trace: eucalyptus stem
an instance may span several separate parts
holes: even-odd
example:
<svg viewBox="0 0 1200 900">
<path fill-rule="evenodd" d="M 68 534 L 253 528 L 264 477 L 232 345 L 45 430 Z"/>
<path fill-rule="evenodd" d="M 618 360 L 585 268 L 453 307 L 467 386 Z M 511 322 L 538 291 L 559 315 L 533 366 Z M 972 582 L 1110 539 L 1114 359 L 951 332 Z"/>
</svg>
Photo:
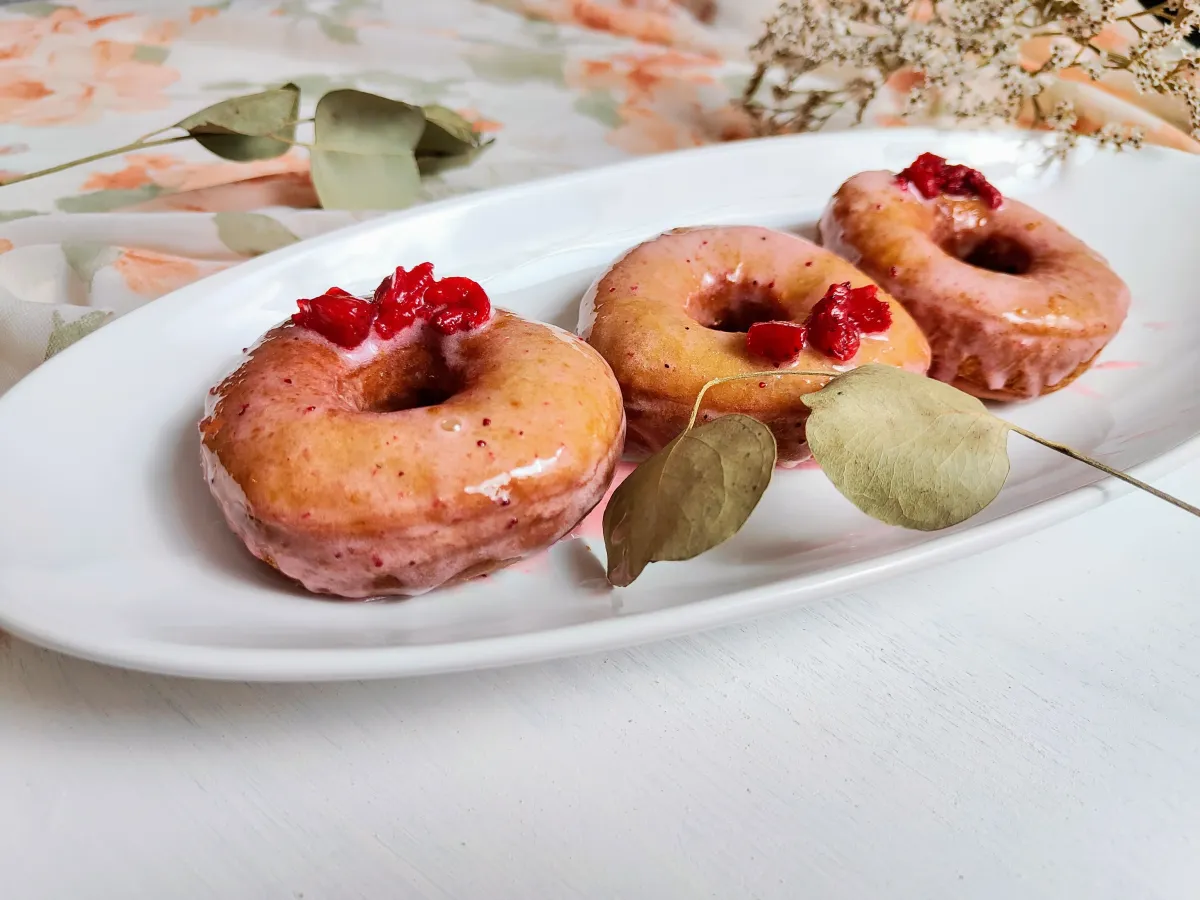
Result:
<svg viewBox="0 0 1200 900">
<path fill-rule="evenodd" d="M 166 131 L 180 127 L 178 124 L 172 124 L 149 133 L 139 138 L 139 142 L 144 142 Z M 308 117 L 290 121 L 283 123 L 281 127 L 287 128 L 302 124 L 311 123 L 315 121 L 315 117 Z M 282 141 L 286 142 L 287 139 L 272 134 L 267 136 Z"/>
<path fill-rule="evenodd" d="M 685 432 L 692 429 L 698 416 L 703 398 L 709 389 L 722 384 L 743 380 L 758 378 L 782 376 L 797 376 L 834 378 L 843 373 L 828 371 L 787 370 L 785 371 L 771 370 L 746 373 L 730 376 L 715 378 L 703 385 L 696 397 L 693 407 Z"/>
<path fill-rule="evenodd" d="M 127 145 L 31 173 L 22 174 L 3 182 L 0 186 L 10 185 L 66 170 L 84 164 L 105 158 L 144 149 L 192 139 L 191 135 L 183 135 L 152 141 L 139 140 Z"/>
<path fill-rule="evenodd" d="M 1073 459 L 1087 464 L 1109 475 L 1125 482 L 1200 518 L 1200 508 L 1183 501 L 1125 473 L 1113 468 L 1066 445 L 1042 437 L 1009 422 L 1005 422 L 1011 429 L 1026 438 Z"/>
<path fill-rule="evenodd" d="M 1006 420 L 1001 420 L 1013 431 L 1028 439 L 1077 461 L 1082 462 L 1167 502 L 1200 518 L 1200 508 L 1173 496 L 1064 444 L 1044 438 Z M 768 370 L 715 378 L 705 383 L 697 394 L 684 434 L 692 429 L 699 415 L 703 399 L 709 389 L 722 384 L 748 379 L 783 376 L 820 377 L 833 379 L 842 374 L 838 372 L 801 370 Z"/>
</svg>

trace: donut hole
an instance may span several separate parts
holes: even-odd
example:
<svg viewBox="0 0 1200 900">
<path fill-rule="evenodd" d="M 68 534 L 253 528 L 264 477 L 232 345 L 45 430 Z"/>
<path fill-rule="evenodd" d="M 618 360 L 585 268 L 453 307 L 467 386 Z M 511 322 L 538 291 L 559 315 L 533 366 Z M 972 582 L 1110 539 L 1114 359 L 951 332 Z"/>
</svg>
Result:
<svg viewBox="0 0 1200 900">
<path fill-rule="evenodd" d="M 716 331 L 736 333 L 747 332 L 752 325 L 759 322 L 786 320 L 790 318 L 775 292 L 773 283 L 763 284 L 756 281 L 745 281 L 723 278 L 689 297 L 685 305 L 688 315 L 700 325 Z"/>
<path fill-rule="evenodd" d="M 960 260 L 974 267 L 988 271 L 1011 275 L 1024 275 L 1030 270 L 1033 260 L 1033 255 L 1027 246 L 1012 237 L 1000 234 L 991 234 L 980 241 L 961 249 L 965 251 L 956 254 Z"/>
<path fill-rule="evenodd" d="M 417 345 L 383 356 L 347 376 L 346 391 L 356 409 L 366 412 L 385 413 L 434 406 L 445 402 L 461 391 L 463 386 L 461 377 L 436 347 Z"/>
</svg>

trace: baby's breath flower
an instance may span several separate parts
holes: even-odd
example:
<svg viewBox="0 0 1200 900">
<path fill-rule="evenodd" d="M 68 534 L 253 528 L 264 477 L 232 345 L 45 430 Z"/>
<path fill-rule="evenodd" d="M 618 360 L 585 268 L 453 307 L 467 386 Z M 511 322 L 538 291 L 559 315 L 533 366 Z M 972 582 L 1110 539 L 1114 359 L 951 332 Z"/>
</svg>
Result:
<svg viewBox="0 0 1200 900">
<path fill-rule="evenodd" d="M 818 130 L 843 111 L 858 122 L 890 76 L 907 71 L 921 73 L 902 98 L 901 112 L 904 117 L 935 113 L 963 123 L 1012 122 L 1025 117 L 1059 135 L 1064 149 L 1076 143 L 1078 119 L 1070 104 L 1061 102 L 1047 112 L 1042 96 L 1062 72 L 1076 70 L 1095 82 L 1114 70 L 1127 70 L 1140 90 L 1179 98 L 1188 108 L 1193 134 L 1200 138 L 1200 53 L 1184 40 L 1200 23 L 1200 0 L 1178 0 L 1147 10 L 1124 13 L 1125 0 L 932 0 L 834 0 L 783 1 L 750 52 L 757 68 L 742 101 L 763 134 Z M 1145 136 L 1137 128 L 1108 124 L 1094 136 L 1102 144 L 1125 149 L 1140 146 Z M 1020 50 L 1032 37 L 1054 40 L 1048 60 L 1034 72 L 1022 60 Z M 1134 43 L 1121 54 L 1096 45 L 1096 37 L 1109 26 L 1126 30 Z M 814 78 L 848 68 L 858 73 L 841 87 L 815 86 Z"/>
</svg>

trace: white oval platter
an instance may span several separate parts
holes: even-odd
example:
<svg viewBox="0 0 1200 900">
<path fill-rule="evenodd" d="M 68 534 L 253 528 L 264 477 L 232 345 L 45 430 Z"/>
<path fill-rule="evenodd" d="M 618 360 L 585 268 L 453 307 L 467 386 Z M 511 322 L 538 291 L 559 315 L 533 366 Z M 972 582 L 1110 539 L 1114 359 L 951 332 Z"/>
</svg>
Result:
<svg viewBox="0 0 1200 900">
<path fill-rule="evenodd" d="M 524 564 L 473 583 L 402 602 L 340 603 L 306 596 L 252 558 L 226 529 L 199 473 L 197 425 L 206 391 L 236 363 L 241 349 L 294 310 L 294 300 L 334 285 L 367 289 L 395 265 L 431 260 L 440 272 L 481 280 L 498 306 L 574 329 L 579 298 L 597 273 L 631 244 L 675 226 L 753 222 L 807 233 L 840 181 L 859 170 L 902 167 L 926 149 L 981 168 L 1005 192 L 1035 204 L 1105 255 L 1134 292 L 1131 315 L 1096 366 L 1071 388 L 1004 411 L 1015 422 L 1148 478 L 1195 456 L 1200 425 L 1200 305 L 1195 298 L 1194 218 L 1200 203 L 1200 160 L 1168 151 L 1078 152 L 1065 166 L 1045 168 L 1041 141 L 1016 133 L 949 133 L 896 128 L 743 142 L 672 154 L 446 201 L 377 219 L 269 254 L 180 290 L 97 331 L 38 369 L 0 399 L 0 628 L 56 650 L 128 668 L 210 678 L 275 681 L 394 677 L 526 662 L 665 638 L 758 615 L 985 548 L 1094 507 L 1125 488 L 1091 469 L 1013 436 L 1011 477 L 998 499 L 984 513 L 954 529 L 928 535 L 880 525 L 859 513 L 814 469 L 780 471 L 742 533 L 694 561 L 653 565 L 629 589 L 610 589 L 603 578 L 603 541 L 591 529 Z"/>
</svg>

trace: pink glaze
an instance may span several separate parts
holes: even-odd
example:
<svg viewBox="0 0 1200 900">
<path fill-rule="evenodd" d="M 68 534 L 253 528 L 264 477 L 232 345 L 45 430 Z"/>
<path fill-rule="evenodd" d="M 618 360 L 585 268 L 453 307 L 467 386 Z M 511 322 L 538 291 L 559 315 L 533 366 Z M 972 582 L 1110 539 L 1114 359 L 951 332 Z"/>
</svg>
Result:
<svg viewBox="0 0 1200 900">
<path fill-rule="evenodd" d="M 602 500 L 568 535 L 572 538 L 599 539 L 603 538 L 603 520 L 604 512 L 614 492 L 633 471 L 636 467 L 635 463 L 622 460 L 617 466 L 611 483 Z"/>
<path fill-rule="evenodd" d="M 627 416 L 631 452 L 657 452 L 684 429 L 699 391 L 710 379 L 773 369 L 770 362 L 752 355 L 747 348 L 747 329 L 758 320 L 804 322 L 832 284 L 868 285 L 871 280 L 844 260 L 798 236 L 758 226 L 679 228 L 626 251 L 587 291 L 581 302 L 579 329 L 608 362 L 620 383 Z M 764 422 L 775 435 L 781 465 L 788 465 L 809 457 L 803 429 L 809 412 L 802 397 L 829 382 L 823 376 L 766 377 L 717 385 L 705 395 L 701 421 L 730 413 L 743 413 Z M 901 304 L 881 293 L 879 299 L 889 304 L 892 325 L 884 333 L 864 335 L 856 356 L 842 364 L 808 346 L 795 359 L 778 368 L 835 373 L 873 362 L 925 373 L 930 361 L 929 343 Z"/>
<path fill-rule="evenodd" d="M 201 430 L 204 475 L 229 525 L 253 553 L 314 592 L 350 598 L 415 594 L 491 571 L 550 546 L 583 519 L 607 490 L 623 444 L 624 422 L 619 390 L 604 361 L 578 337 L 498 310 L 487 325 L 449 338 L 418 324 L 384 343 L 375 338 L 349 352 L 289 322 L 272 330 L 248 354 L 241 366 L 210 393 Z"/>
<path fill-rule="evenodd" d="M 912 189 L 898 186 L 893 172 L 874 171 L 856 175 L 843 184 L 826 209 L 819 225 L 822 244 L 860 267 L 908 309 L 929 338 L 934 355 L 930 375 L 979 396 L 997 399 L 1026 399 L 1062 387 L 1082 372 L 1117 332 L 1127 315 L 1130 299 L 1128 288 L 1099 255 L 1043 214 L 1009 198 L 995 211 L 977 199 L 939 197 L 928 201 Z"/>
</svg>

